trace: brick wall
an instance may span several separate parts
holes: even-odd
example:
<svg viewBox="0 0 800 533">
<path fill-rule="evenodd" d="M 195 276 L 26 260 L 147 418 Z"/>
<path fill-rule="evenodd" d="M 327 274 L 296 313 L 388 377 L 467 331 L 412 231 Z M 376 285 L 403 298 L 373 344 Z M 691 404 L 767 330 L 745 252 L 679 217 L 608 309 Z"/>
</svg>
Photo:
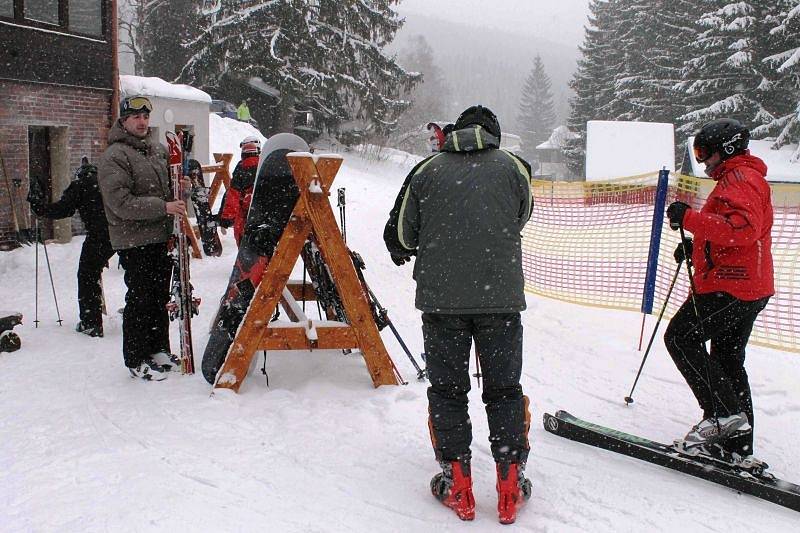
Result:
<svg viewBox="0 0 800 533">
<path fill-rule="evenodd" d="M 17 211 L 29 214 L 28 204 L 23 200 L 27 197 L 28 185 L 28 126 L 47 126 L 67 128 L 67 167 L 71 173 L 79 166 L 81 157 L 86 154 L 92 162 L 97 162 L 106 146 L 111 117 L 110 112 L 111 92 L 107 91 L 41 84 L 32 84 L 0 80 L 0 151 L 9 177 L 22 180 L 19 197 L 24 204 Z M 7 189 L 4 181 L 0 181 L 0 249 L 13 247 L 13 222 Z M 73 233 L 80 233 L 83 229 L 77 216 L 73 220 Z"/>
</svg>

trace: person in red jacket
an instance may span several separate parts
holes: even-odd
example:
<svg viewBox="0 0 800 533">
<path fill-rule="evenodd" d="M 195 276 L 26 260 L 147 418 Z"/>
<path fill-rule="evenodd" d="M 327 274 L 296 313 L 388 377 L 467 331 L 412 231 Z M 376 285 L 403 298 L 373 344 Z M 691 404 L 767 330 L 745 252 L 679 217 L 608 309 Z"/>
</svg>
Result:
<svg viewBox="0 0 800 533">
<path fill-rule="evenodd" d="M 220 225 L 225 228 L 233 227 L 235 239 L 238 247 L 242 237 L 251 201 L 256 174 L 258 168 L 261 143 L 257 136 L 248 136 L 240 143 L 241 153 L 241 159 L 234 170 L 231 182 L 231 188 L 227 191 L 223 200 L 219 218 Z"/>
<path fill-rule="evenodd" d="M 753 406 L 747 373 L 744 366 L 746 346 L 756 319 L 774 293 L 773 264 L 771 252 L 771 233 L 773 218 L 770 187 L 765 179 L 767 168 L 765 163 L 747 150 L 750 131 L 736 120 L 720 119 L 704 125 L 694 138 L 693 147 L 697 160 L 705 164 L 705 172 L 717 182 L 700 211 L 682 202 L 673 202 L 667 209 L 671 229 L 685 229 L 693 234 L 693 239 L 686 238 L 675 251 L 675 259 L 679 263 L 685 259 L 693 267 L 692 293 L 670 322 L 664 337 L 667 350 L 696 397 L 703 411 L 703 419 L 686 435 L 683 445 L 690 448 L 695 447 L 738 461 L 745 466 L 753 463 Z M 710 340 L 710 354 L 704 344 Z"/>
</svg>

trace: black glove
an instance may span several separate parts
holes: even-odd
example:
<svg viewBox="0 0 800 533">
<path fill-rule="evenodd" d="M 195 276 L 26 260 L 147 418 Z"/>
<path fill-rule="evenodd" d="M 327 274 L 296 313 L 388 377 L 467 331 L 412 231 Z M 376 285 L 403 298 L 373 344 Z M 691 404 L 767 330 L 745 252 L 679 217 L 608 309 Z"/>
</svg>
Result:
<svg viewBox="0 0 800 533">
<path fill-rule="evenodd" d="M 693 251 L 693 242 L 692 238 L 687 238 L 681 243 L 679 243 L 674 252 L 673 256 L 677 264 L 679 264 L 685 260 L 686 256 L 684 252 L 684 248 L 690 259 Z"/>
<path fill-rule="evenodd" d="M 42 216 L 44 200 L 41 189 L 35 181 L 36 180 L 31 180 L 27 200 L 30 203 L 31 209 L 37 216 Z"/>
<path fill-rule="evenodd" d="M 391 258 L 391 259 L 397 266 L 401 266 L 406 263 L 410 261 L 410 256 L 399 256 L 401 255 L 390 254 Z"/>
<path fill-rule="evenodd" d="M 683 202 L 677 201 L 670 204 L 667 209 L 667 216 L 670 222 L 670 228 L 673 230 L 677 230 L 683 226 L 683 221 L 687 210 L 692 209 L 689 205 Z"/>
</svg>

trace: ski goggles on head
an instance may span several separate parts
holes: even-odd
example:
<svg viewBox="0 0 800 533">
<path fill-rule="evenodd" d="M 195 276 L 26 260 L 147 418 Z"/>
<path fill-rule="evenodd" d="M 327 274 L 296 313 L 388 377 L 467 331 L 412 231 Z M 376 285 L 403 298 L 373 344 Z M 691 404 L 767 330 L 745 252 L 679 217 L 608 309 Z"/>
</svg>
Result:
<svg viewBox="0 0 800 533">
<path fill-rule="evenodd" d="M 709 159 L 713 154 L 709 147 L 705 145 L 693 145 L 693 150 L 695 157 L 698 162 L 702 163 Z"/>
<path fill-rule="evenodd" d="M 120 105 L 120 116 L 123 117 L 139 113 L 151 113 L 153 108 L 152 104 L 148 98 L 141 96 L 136 96 L 123 99 Z"/>
</svg>

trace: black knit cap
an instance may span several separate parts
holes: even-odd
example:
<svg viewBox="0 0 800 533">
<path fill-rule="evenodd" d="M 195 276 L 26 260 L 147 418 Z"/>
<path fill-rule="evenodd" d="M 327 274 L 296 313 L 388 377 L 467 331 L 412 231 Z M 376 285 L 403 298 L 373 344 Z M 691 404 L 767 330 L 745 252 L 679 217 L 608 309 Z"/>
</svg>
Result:
<svg viewBox="0 0 800 533">
<path fill-rule="evenodd" d="M 471 125 L 480 125 L 490 134 L 500 139 L 501 135 L 501 129 L 496 115 L 489 109 L 480 105 L 476 105 L 468 108 L 463 111 L 455 123 L 454 130 L 462 129 Z"/>
</svg>

